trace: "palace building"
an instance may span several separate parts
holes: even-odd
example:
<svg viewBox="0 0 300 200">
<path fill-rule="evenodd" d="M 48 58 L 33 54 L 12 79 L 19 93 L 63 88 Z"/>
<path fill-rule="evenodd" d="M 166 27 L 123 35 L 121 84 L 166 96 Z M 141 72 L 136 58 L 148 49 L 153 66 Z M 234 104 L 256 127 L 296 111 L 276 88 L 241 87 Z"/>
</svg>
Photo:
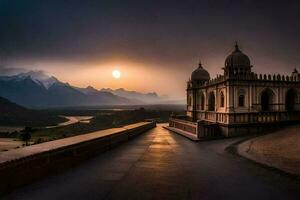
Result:
<svg viewBox="0 0 300 200">
<path fill-rule="evenodd" d="M 296 69 L 288 76 L 277 74 L 257 74 L 253 72 L 251 62 L 248 56 L 242 52 L 236 43 L 234 50 L 226 59 L 223 69 L 224 73 L 212 79 L 209 74 L 201 64 L 193 71 L 187 85 L 186 93 L 187 95 L 187 109 L 186 116 L 171 116 L 168 128 L 182 134 L 194 139 L 199 139 L 221 135 L 228 137 L 237 135 L 255 133 L 266 130 L 270 127 L 275 127 L 300 121 L 300 75 Z"/>
</svg>

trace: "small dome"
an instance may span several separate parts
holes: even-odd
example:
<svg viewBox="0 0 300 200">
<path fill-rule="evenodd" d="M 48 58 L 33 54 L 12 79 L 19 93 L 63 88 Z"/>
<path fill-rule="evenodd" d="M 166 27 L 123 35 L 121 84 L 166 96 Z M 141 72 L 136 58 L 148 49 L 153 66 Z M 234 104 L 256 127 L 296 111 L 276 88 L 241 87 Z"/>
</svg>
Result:
<svg viewBox="0 0 300 200">
<path fill-rule="evenodd" d="M 201 63 L 199 63 L 199 65 L 197 69 L 192 72 L 191 77 L 192 82 L 193 80 L 196 81 L 208 81 L 210 78 L 210 76 L 208 72 L 202 67 Z"/>
<path fill-rule="evenodd" d="M 241 51 L 239 48 L 237 43 L 236 42 L 235 49 L 226 59 L 225 62 L 225 67 L 249 67 L 250 65 L 250 61 L 249 57 L 242 52 Z"/>
<path fill-rule="evenodd" d="M 294 74 L 298 74 L 299 73 L 297 69 L 295 67 L 294 70 L 292 73 Z"/>
</svg>

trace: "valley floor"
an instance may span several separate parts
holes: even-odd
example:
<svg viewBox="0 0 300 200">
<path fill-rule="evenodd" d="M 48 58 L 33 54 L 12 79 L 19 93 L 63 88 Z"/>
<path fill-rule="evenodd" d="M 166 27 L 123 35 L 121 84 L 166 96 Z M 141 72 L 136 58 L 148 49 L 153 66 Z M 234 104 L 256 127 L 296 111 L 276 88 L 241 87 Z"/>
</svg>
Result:
<svg viewBox="0 0 300 200">
<path fill-rule="evenodd" d="M 22 147 L 23 142 L 15 139 L 13 138 L 0 138 L 0 152 L 5 151 L 6 151 L 17 148 Z"/>
<path fill-rule="evenodd" d="M 0 133 L 5 132 L 11 133 L 12 132 L 16 131 L 20 131 L 25 128 L 20 126 L 14 126 L 16 127 L 12 126 L 0 126 Z"/>
<path fill-rule="evenodd" d="M 93 117 L 94 116 L 60 116 L 65 118 L 68 120 L 65 122 L 63 122 L 55 126 L 49 126 L 45 128 L 53 128 L 65 126 L 73 124 L 80 122 L 85 123 L 89 123 L 90 121 Z"/>
</svg>

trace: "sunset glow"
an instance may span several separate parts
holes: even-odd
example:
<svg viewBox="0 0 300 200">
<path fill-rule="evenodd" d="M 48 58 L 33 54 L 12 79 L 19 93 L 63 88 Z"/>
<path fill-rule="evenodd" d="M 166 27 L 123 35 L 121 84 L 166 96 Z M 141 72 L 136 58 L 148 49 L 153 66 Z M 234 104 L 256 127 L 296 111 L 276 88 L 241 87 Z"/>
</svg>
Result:
<svg viewBox="0 0 300 200">
<path fill-rule="evenodd" d="M 119 79 L 121 76 L 121 72 L 118 70 L 113 70 L 112 75 L 115 79 Z"/>
<path fill-rule="evenodd" d="M 11 0 L 4 6 L 0 6 L 1 13 L 5 13 L 3 20 L 6 27 L 1 32 L 0 75 L 11 75 L 30 70 L 43 70 L 48 74 L 77 87 L 112 88 L 116 89 L 121 88 L 142 92 L 154 92 L 176 99 L 185 99 L 185 84 L 200 59 L 203 65 L 209 72 L 212 78 L 223 73 L 224 60 L 232 50 L 234 41 L 239 41 L 241 50 L 246 50 L 251 60 L 255 73 L 268 74 L 271 66 L 274 72 L 287 75 L 300 64 L 298 38 L 299 30 L 297 13 L 299 3 L 285 4 L 286 15 L 273 15 L 282 12 L 282 4 L 274 3 L 272 10 L 269 4 L 253 3 L 246 1 L 238 1 L 233 7 L 240 12 L 231 12 L 226 2 L 213 3 L 193 1 L 189 3 L 182 10 L 182 4 L 175 1 L 167 2 L 146 3 L 133 1 L 127 4 L 121 3 L 105 3 L 99 0 L 94 3 L 72 1 L 72 7 L 66 15 L 64 8 L 69 8 L 69 3 L 62 1 L 57 2 L 47 1 L 47 6 L 38 1 L 31 4 L 23 3 L 17 7 Z M 30 9 L 31 5 L 39 11 L 32 13 Z M 146 9 L 148 13 L 138 12 Z M 239 13 L 244 13 L 242 18 Z M 61 25 L 55 22 L 61 21 Z M 48 7 L 52 9 L 50 13 Z"/>
<path fill-rule="evenodd" d="M 151 1 L 59 0 L 0 0 L 0 199 L 18 199 L 39 200 L 44 198 L 61 200 L 68 196 L 68 200 L 105 199 L 216 199 L 224 196 L 228 199 L 252 199 L 259 200 L 270 199 L 299 200 L 300 153 L 300 0 L 225 0 Z"/>
</svg>

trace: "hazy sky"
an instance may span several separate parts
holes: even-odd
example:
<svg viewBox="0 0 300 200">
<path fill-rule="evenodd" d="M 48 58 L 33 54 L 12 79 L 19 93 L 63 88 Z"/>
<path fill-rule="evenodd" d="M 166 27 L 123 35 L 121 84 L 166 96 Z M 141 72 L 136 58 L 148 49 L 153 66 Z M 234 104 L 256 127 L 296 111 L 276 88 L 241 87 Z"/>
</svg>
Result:
<svg viewBox="0 0 300 200">
<path fill-rule="evenodd" d="M 186 83 L 192 70 L 196 68 L 199 58 L 212 77 L 221 72 L 225 58 L 233 50 L 234 40 L 238 41 L 242 50 L 249 56 L 254 66 L 253 71 L 260 73 L 279 73 L 290 74 L 294 67 L 300 68 L 300 1 L 227 0 L 163 1 L 151 1 L 141 0 L 137 1 L 115 0 L 100 1 L 92 0 L 0 0 L 0 63 L 8 68 L 42 69 L 64 81 L 74 85 L 84 87 L 91 85 L 97 88 L 107 87 L 116 88 L 122 87 L 132 90 L 147 92 L 154 91 L 176 98 L 184 97 Z M 122 71 L 122 77 L 118 80 L 112 78 L 111 71 L 116 68 Z"/>
</svg>

